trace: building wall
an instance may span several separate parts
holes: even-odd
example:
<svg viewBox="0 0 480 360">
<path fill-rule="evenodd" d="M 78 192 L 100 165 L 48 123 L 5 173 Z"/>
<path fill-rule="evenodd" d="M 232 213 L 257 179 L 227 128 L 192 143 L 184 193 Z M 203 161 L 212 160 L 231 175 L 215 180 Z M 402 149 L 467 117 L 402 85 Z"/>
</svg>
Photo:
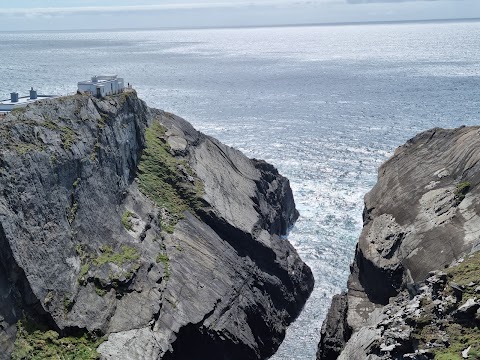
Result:
<svg viewBox="0 0 480 360">
<path fill-rule="evenodd" d="M 99 83 L 84 84 L 78 83 L 78 90 L 82 92 L 89 92 L 96 96 L 97 94 L 97 88 L 100 88 L 100 93 L 101 97 L 120 93 L 124 88 L 123 79 L 118 78 L 113 80 Z M 97 80 L 102 78 L 98 77 Z"/>
<path fill-rule="evenodd" d="M 14 105 L 12 104 L 0 104 L 0 111 L 11 111 L 14 107 Z"/>
</svg>

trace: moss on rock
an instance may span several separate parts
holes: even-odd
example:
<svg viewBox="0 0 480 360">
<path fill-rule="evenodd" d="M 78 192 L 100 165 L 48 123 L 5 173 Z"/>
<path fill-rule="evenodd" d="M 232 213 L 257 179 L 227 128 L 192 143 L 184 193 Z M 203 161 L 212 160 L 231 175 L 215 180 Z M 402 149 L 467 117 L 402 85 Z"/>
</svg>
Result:
<svg viewBox="0 0 480 360">
<path fill-rule="evenodd" d="M 131 219 L 131 218 L 135 214 L 129 211 L 127 209 L 122 216 L 121 220 L 123 225 L 125 228 L 125 229 L 130 231 L 133 229 L 133 225 Z"/>
<path fill-rule="evenodd" d="M 100 357 L 96 350 L 104 340 L 92 334 L 88 333 L 76 336 L 61 337 L 58 332 L 36 324 L 28 320 L 22 320 L 17 323 L 17 335 L 12 356 L 12 360 L 40 360 L 51 359 L 74 360 L 90 360 L 99 359 Z"/>
<path fill-rule="evenodd" d="M 163 253 L 160 253 L 157 257 L 156 259 L 157 263 L 162 263 L 164 267 L 164 278 L 167 282 L 169 280 L 170 276 L 170 266 L 169 264 L 170 260 L 167 254 Z"/>
<path fill-rule="evenodd" d="M 140 189 L 143 193 L 154 201 L 162 210 L 161 218 L 162 228 L 168 232 L 172 232 L 175 225 L 182 217 L 183 211 L 190 210 L 194 213 L 201 207 L 201 197 L 203 193 L 203 185 L 199 179 L 195 179 L 193 183 L 185 179 L 184 175 L 180 169 L 186 167 L 187 171 L 193 174 L 193 172 L 184 159 L 173 156 L 165 137 L 166 129 L 156 120 L 146 131 L 145 135 L 146 141 L 146 148 L 143 153 L 139 165 L 139 172 L 138 176 L 140 184 Z"/>
</svg>

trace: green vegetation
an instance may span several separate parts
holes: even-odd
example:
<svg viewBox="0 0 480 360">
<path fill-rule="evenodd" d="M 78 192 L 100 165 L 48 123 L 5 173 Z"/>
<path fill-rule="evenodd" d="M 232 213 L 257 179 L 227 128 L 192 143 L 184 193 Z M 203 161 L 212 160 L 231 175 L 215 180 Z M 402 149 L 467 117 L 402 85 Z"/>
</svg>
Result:
<svg viewBox="0 0 480 360">
<path fill-rule="evenodd" d="M 44 127 L 50 130 L 60 132 L 63 148 L 66 150 L 70 150 L 74 142 L 77 141 L 77 134 L 70 128 L 66 126 L 60 126 L 47 117 L 45 122 L 43 123 L 43 127 Z"/>
<path fill-rule="evenodd" d="M 41 152 L 45 151 L 47 147 L 35 131 L 35 126 L 38 126 L 37 122 L 30 119 L 24 116 L 18 116 L 6 123 L 2 123 L 2 127 L 0 130 L 0 135 L 3 141 L 3 148 L 7 150 L 13 151 L 22 156 L 30 152 Z M 19 132 L 18 125 L 22 126 L 22 130 Z M 23 107 L 21 110 L 24 111 Z"/>
<path fill-rule="evenodd" d="M 121 220 L 123 225 L 125 228 L 126 229 L 130 231 L 133 229 L 133 226 L 130 218 L 134 216 L 135 214 L 127 210 L 126 210 L 123 215 Z"/>
<path fill-rule="evenodd" d="M 95 291 L 97 294 L 98 295 L 102 297 L 106 295 L 108 293 L 107 290 L 97 287 L 96 286 Z"/>
<path fill-rule="evenodd" d="M 186 162 L 173 156 L 170 152 L 170 147 L 164 138 L 166 129 L 156 121 L 147 129 L 145 134 L 146 140 L 146 148 L 141 158 L 139 166 L 139 175 L 140 189 L 143 193 L 154 201 L 159 207 L 163 209 L 161 221 L 163 229 L 168 232 L 173 232 L 174 227 L 179 220 L 183 217 L 183 212 L 187 210 L 193 210 L 194 214 L 201 207 L 201 203 L 200 199 L 203 192 L 203 184 L 197 179 L 193 185 L 182 176 L 181 168 L 188 169 L 193 173 Z"/>
<path fill-rule="evenodd" d="M 475 293 L 474 287 L 470 287 L 465 285 L 472 283 L 473 282 L 480 285 L 480 251 L 473 254 L 468 256 L 467 256 L 463 262 L 456 266 L 451 268 L 447 269 L 447 273 L 451 281 L 461 286 L 465 286 L 465 292 L 464 291 L 462 301 L 464 302 L 471 298 L 477 295 Z"/>
<path fill-rule="evenodd" d="M 22 156 L 31 151 L 44 151 L 46 146 L 33 143 L 17 143 L 13 145 L 14 150 L 20 155 Z"/>
<path fill-rule="evenodd" d="M 107 246 L 102 248 L 102 254 L 93 260 L 93 265 L 100 266 L 107 263 L 112 263 L 121 266 L 129 262 L 134 262 L 140 259 L 140 255 L 135 248 L 124 245 L 121 248 L 121 252 L 114 252 L 112 248 Z"/>
<path fill-rule="evenodd" d="M 97 159 L 97 155 L 100 148 L 100 143 L 98 139 L 98 137 L 96 142 L 97 143 L 95 143 L 91 154 L 90 155 L 90 159 L 91 161 L 95 161 Z"/>
<path fill-rule="evenodd" d="M 80 257 L 82 261 L 87 257 L 87 252 L 85 250 L 83 245 L 79 244 L 77 244 L 75 248 L 76 252 Z"/>
<path fill-rule="evenodd" d="M 100 130 L 104 129 L 108 120 L 108 116 L 105 114 L 101 113 L 100 115 L 100 119 L 98 119 L 97 125 Z"/>
<path fill-rule="evenodd" d="M 90 260 L 89 255 L 85 249 L 81 244 L 77 244 L 75 250 L 76 248 L 76 253 L 79 255 L 82 265 L 79 272 L 78 281 L 81 285 L 86 285 L 87 281 L 85 277 L 89 271 L 90 269 Z"/>
<path fill-rule="evenodd" d="M 180 252 L 181 252 L 185 249 L 180 245 L 175 245 L 176 250 Z"/>
<path fill-rule="evenodd" d="M 435 359 L 444 360 L 462 360 L 463 358 L 461 352 L 470 346 L 472 347 L 469 353 L 469 359 L 476 360 L 480 359 L 480 328 L 476 327 L 469 327 L 455 323 L 449 323 L 446 327 L 446 331 L 449 336 L 450 347 L 439 349 L 435 351 Z"/>
<path fill-rule="evenodd" d="M 11 111 L 10 113 L 15 115 L 17 116 L 26 112 L 26 107 L 14 107 Z"/>
<path fill-rule="evenodd" d="M 449 347 L 434 349 L 435 359 L 444 360 L 462 360 L 461 352 L 470 346 L 472 347 L 469 353 L 469 359 L 480 360 L 480 328 L 474 317 L 470 320 L 462 321 L 451 318 L 447 321 L 436 322 L 432 321 L 434 314 L 434 307 L 430 299 L 421 302 L 422 309 L 425 311 L 425 315 L 417 321 L 415 332 L 413 336 L 421 344 L 425 344 L 429 342 L 435 342 L 438 338 L 439 331 L 444 330 L 448 336 Z M 480 283 L 480 251 L 466 257 L 464 261 L 457 265 L 446 270 L 448 277 L 448 283 L 454 283 L 464 287 L 461 304 L 456 305 L 452 305 L 451 312 L 469 299 L 479 295 L 475 293 L 475 289 Z M 443 291 L 443 298 L 453 294 L 453 289 L 448 285 Z M 471 287 L 471 283 L 477 284 Z"/>
<path fill-rule="evenodd" d="M 119 103 L 123 105 L 126 101 L 128 99 L 129 95 L 127 92 L 124 92 L 116 96 L 119 98 Z"/>
<path fill-rule="evenodd" d="M 55 123 L 48 117 L 45 117 L 46 121 L 43 123 L 43 127 L 44 127 L 53 131 L 55 131 L 59 129 L 59 126 Z"/>
<path fill-rule="evenodd" d="M 69 224 L 72 224 L 75 219 L 78 209 L 78 203 L 75 202 L 72 206 L 70 210 L 70 215 L 69 213 L 68 220 Z"/>
<path fill-rule="evenodd" d="M 81 179 L 79 178 L 77 178 L 72 185 L 74 187 L 72 188 L 77 188 L 79 185 L 81 181 Z"/>
<path fill-rule="evenodd" d="M 170 277 L 170 273 L 169 262 L 170 260 L 167 254 L 161 253 L 156 258 L 157 263 L 162 263 L 164 267 L 165 276 L 164 277 L 166 281 L 168 281 Z"/>
<path fill-rule="evenodd" d="M 460 182 L 462 183 L 457 184 L 455 192 L 455 199 L 456 205 L 460 204 L 463 200 L 470 189 L 471 185 L 471 183 L 469 182 Z"/>
<path fill-rule="evenodd" d="M 96 350 L 104 340 L 91 334 L 86 334 L 79 336 L 60 337 L 58 333 L 45 327 L 39 326 L 30 321 L 22 320 L 17 323 L 17 335 L 12 356 L 12 360 L 40 360 L 51 359 L 74 360 L 88 360 L 99 359 L 99 355 Z"/>
<path fill-rule="evenodd" d="M 61 137 L 63 146 L 65 150 L 70 150 L 73 143 L 77 140 L 77 136 L 75 132 L 71 129 L 67 127 L 61 127 Z"/>
<path fill-rule="evenodd" d="M 78 280 L 81 285 L 85 285 L 86 284 L 86 280 L 85 277 L 89 271 L 90 269 L 90 264 L 86 263 L 87 264 L 83 264 L 81 267 L 79 275 Z"/>
<path fill-rule="evenodd" d="M 131 263 L 130 269 L 125 277 L 130 278 L 140 266 L 138 262 L 140 255 L 136 249 L 125 245 L 121 246 L 121 250 L 119 252 L 115 252 L 111 246 L 105 245 L 100 248 L 100 255 L 89 253 L 86 251 L 84 246 L 78 244 L 76 247 L 76 251 L 80 258 L 82 265 L 78 277 L 78 282 L 82 285 L 86 285 L 87 281 L 86 276 L 93 267 L 99 267 L 108 263 L 112 263 L 121 266 Z M 113 276 L 110 280 L 116 280 Z"/>
</svg>

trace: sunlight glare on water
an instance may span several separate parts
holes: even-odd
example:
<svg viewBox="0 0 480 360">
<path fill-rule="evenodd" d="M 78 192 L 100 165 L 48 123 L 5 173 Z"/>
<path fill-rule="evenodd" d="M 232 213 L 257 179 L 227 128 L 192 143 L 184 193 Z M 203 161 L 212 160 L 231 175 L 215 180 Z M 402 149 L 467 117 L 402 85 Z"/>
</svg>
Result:
<svg viewBox="0 0 480 360">
<path fill-rule="evenodd" d="M 147 104 L 181 115 L 202 131 L 245 152 L 248 156 L 265 159 L 275 165 L 290 181 L 301 216 L 290 236 L 290 240 L 313 271 L 316 281 L 315 289 L 299 319 L 289 328 L 286 339 L 273 360 L 314 359 L 321 325 L 333 294 L 345 289 L 349 268 L 362 224 L 363 195 L 375 184 L 377 168 L 400 145 L 419 131 L 434 127 L 451 127 L 479 124 L 480 22 L 446 23 L 201 30 L 19 33 L 3 33 L 0 42 L 0 97 L 7 98 L 12 90 L 25 95 L 32 85 L 41 93 L 64 94 L 75 92 L 76 82 L 97 74 L 117 74 L 132 84 Z"/>
</svg>

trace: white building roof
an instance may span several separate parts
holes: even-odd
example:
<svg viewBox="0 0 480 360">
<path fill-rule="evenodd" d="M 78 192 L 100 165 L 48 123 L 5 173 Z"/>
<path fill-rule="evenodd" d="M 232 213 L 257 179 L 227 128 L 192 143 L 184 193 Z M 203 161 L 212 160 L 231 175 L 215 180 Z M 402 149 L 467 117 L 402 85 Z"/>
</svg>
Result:
<svg viewBox="0 0 480 360">
<path fill-rule="evenodd" d="M 110 75 L 106 76 L 95 76 L 91 78 L 91 80 L 82 81 L 78 82 L 78 85 L 94 85 L 101 86 L 108 83 L 119 80 L 121 81 L 123 80 L 122 78 L 118 78 L 117 75 Z"/>
<path fill-rule="evenodd" d="M 32 99 L 28 96 L 23 97 L 19 97 L 17 102 L 12 102 L 11 99 L 8 99 L 0 101 L 1 106 L 2 105 L 25 105 L 39 100 L 51 98 L 56 97 L 52 95 L 37 95 L 37 99 Z"/>
</svg>

